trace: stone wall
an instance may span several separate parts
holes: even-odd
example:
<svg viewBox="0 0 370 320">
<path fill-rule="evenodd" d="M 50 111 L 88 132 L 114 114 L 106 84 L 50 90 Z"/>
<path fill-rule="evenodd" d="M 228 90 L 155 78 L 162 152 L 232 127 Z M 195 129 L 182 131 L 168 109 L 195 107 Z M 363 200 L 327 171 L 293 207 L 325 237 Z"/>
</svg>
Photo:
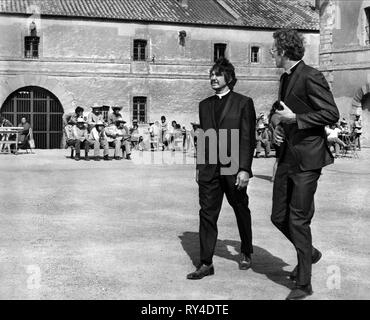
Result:
<svg viewBox="0 0 370 320">
<path fill-rule="evenodd" d="M 238 80 L 235 90 L 254 99 L 257 112 L 268 112 L 277 95 L 279 77 L 282 71 L 277 69 L 269 52 L 273 42 L 272 31 L 190 26 L 186 25 L 123 23 L 116 22 L 69 19 L 55 19 L 43 18 L 37 27 L 41 38 L 39 59 L 35 60 L 24 59 L 24 37 L 27 33 L 30 20 L 20 17 L 2 16 L 0 23 L 0 33 L 6 36 L 0 38 L 0 106 L 12 92 L 23 86 L 34 85 L 47 89 L 57 96 L 66 112 L 73 110 L 77 104 L 88 109 L 95 102 L 106 105 L 122 105 L 124 117 L 128 121 L 132 121 L 132 101 L 134 96 L 146 96 L 148 100 L 148 120 L 153 121 L 165 114 L 169 120 L 174 119 L 184 125 L 189 126 L 191 121 L 197 121 L 197 110 L 199 101 L 212 94 L 209 84 L 208 73 L 213 61 L 213 45 L 219 42 L 227 44 L 227 56 L 235 66 Z M 305 33 L 307 46 L 306 62 L 318 67 L 319 34 L 314 32 Z M 133 39 L 144 39 L 148 41 L 147 62 L 136 62 L 132 60 Z M 250 63 L 250 50 L 255 44 L 261 48 L 260 63 Z M 180 45 L 178 34 L 182 30 L 186 31 L 185 47 Z"/>
</svg>

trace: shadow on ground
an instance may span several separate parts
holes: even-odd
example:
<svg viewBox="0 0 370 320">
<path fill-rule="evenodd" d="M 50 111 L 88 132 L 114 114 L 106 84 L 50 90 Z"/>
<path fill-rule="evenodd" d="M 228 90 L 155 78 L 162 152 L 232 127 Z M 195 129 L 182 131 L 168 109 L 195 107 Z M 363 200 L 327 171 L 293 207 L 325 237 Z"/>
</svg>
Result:
<svg viewBox="0 0 370 320">
<path fill-rule="evenodd" d="M 257 273 L 262 274 L 272 281 L 287 288 L 292 289 L 293 283 L 288 278 L 290 272 L 283 270 L 288 264 L 278 257 L 275 256 L 266 250 L 258 246 L 254 246 L 254 252 L 252 258 L 252 270 Z M 199 233 L 195 232 L 185 232 L 179 236 L 183 248 L 190 258 L 195 267 L 199 265 Z M 240 242 L 232 240 L 217 240 L 215 252 L 215 256 L 227 259 L 236 262 L 238 265 L 240 250 Z M 229 251 L 228 247 L 232 247 L 238 254 L 233 254 Z"/>
</svg>

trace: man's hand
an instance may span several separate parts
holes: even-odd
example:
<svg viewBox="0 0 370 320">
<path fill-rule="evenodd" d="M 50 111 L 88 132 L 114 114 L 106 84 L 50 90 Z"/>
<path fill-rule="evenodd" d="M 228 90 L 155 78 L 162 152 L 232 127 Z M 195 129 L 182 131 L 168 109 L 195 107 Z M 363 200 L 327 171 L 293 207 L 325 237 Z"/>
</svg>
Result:
<svg viewBox="0 0 370 320">
<path fill-rule="evenodd" d="M 238 190 L 244 189 L 247 188 L 249 181 L 249 173 L 245 171 L 240 171 L 237 176 L 235 185 L 236 185 Z"/>
<path fill-rule="evenodd" d="M 281 110 L 276 110 L 276 114 L 278 115 L 279 119 L 280 122 L 288 124 L 297 122 L 296 121 L 296 114 L 292 112 L 292 111 L 284 102 L 280 101 L 281 106 L 285 109 Z"/>
<path fill-rule="evenodd" d="M 280 144 L 284 142 L 285 136 L 284 130 L 282 126 L 278 124 L 274 130 L 273 135 L 273 143 L 279 146 L 280 146 Z"/>
</svg>

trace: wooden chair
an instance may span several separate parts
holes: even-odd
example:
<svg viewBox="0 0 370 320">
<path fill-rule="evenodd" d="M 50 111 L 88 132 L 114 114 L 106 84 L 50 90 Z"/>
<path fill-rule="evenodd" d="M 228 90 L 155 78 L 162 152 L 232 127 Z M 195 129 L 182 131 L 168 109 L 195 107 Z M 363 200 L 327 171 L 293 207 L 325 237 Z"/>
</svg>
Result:
<svg viewBox="0 0 370 320">
<path fill-rule="evenodd" d="M 341 150 L 341 157 L 348 157 L 359 158 L 359 156 L 357 152 L 356 143 L 355 139 L 353 135 L 343 135 L 342 137 L 343 141 L 346 145 L 346 147 L 343 147 Z"/>
</svg>

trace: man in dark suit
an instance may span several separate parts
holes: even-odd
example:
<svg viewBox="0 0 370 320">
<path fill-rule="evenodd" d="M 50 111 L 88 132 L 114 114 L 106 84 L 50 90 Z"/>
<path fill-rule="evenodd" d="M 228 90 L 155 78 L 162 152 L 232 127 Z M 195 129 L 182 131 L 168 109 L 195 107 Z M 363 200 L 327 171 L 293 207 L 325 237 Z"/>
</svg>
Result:
<svg viewBox="0 0 370 320">
<path fill-rule="evenodd" d="M 302 60 L 305 50 L 302 37 L 296 30 L 279 30 L 274 33 L 274 43 L 271 53 L 275 59 L 277 67 L 286 69 L 280 80 L 279 100 L 280 104 L 275 113 L 279 123 L 274 132 L 274 142 L 281 146 L 280 157 L 273 187 L 273 203 L 271 219 L 273 223 L 293 244 L 297 252 L 298 264 L 291 274 L 291 279 L 295 280 L 296 285 L 287 298 L 288 300 L 301 299 L 312 294 L 311 277 L 312 264 L 317 262 L 321 257 L 321 252 L 312 246 L 312 241 L 310 225 L 314 212 L 314 196 L 319 178 L 323 167 L 333 163 L 333 157 L 328 147 L 326 139 L 325 126 L 337 122 L 339 118 L 339 113 L 329 86 L 321 72 L 305 64 Z"/>
<path fill-rule="evenodd" d="M 253 251 L 250 211 L 248 207 L 249 198 L 246 191 L 249 180 L 252 176 L 251 168 L 255 146 L 255 133 L 256 115 L 252 99 L 232 91 L 236 81 L 234 66 L 226 58 L 220 58 L 210 70 L 210 80 L 212 88 L 216 94 L 200 102 L 199 109 L 200 127 L 197 131 L 197 181 L 199 186 L 200 218 L 200 264 L 195 272 L 188 274 L 187 278 L 192 280 L 201 279 L 206 276 L 214 274 L 214 268 L 212 262 L 218 234 L 217 223 L 222 204 L 224 193 L 229 203 L 234 210 L 241 239 L 241 254 L 239 268 L 245 270 L 251 267 L 251 255 Z M 205 136 L 210 137 L 207 145 Z"/>
</svg>

